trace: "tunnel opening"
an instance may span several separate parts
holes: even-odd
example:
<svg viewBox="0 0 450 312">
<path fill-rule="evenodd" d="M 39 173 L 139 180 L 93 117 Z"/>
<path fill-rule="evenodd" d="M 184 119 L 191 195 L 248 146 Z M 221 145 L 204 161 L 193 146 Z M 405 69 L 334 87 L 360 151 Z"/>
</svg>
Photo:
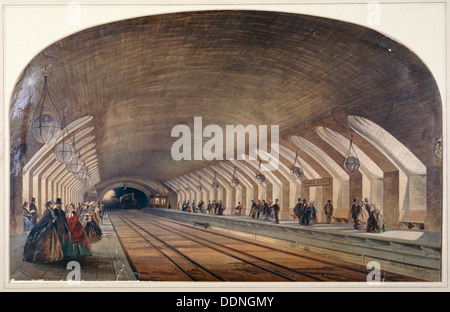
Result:
<svg viewBox="0 0 450 312">
<path fill-rule="evenodd" d="M 131 187 L 117 187 L 106 192 L 102 200 L 106 208 L 119 209 L 127 210 L 130 209 L 140 209 L 144 208 L 149 207 L 149 198 L 145 193 L 138 189 Z"/>
</svg>

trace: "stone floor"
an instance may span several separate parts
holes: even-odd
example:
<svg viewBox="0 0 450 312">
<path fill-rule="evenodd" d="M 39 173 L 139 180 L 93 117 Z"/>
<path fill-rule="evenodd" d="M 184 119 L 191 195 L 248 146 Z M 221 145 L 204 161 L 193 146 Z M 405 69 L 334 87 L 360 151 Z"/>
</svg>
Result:
<svg viewBox="0 0 450 312">
<path fill-rule="evenodd" d="M 92 245 L 93 252 L 93 256 L 77 261 L 80 265 L 80 281 L 128 281 L 136 279 L 108 216 L 105 216 L 103 224 L 101 226 L 103 233 L 102 240 Z M 65 260 L 51 264 L 40 264 L 30 263 L 23 261 L 23 248 L 29 231 L 21 234 L 15 235 L 10 238 L 10 279 L 12 283 L 16 281 L 33 281 L 37 280 L 52 281 L 61 281 L 74 280 L 76 279 L 73 274 L 75 267 L 71 266 L 67 268 L 69 261 Z"/>
</svg>

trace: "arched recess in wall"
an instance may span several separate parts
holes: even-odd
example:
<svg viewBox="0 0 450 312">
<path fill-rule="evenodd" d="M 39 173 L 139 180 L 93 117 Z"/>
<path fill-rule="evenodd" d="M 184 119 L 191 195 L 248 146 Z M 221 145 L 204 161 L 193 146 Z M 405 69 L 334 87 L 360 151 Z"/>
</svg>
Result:
<svg viewBox="0 0 450 312">
<path fill-rule="evenodd" d="M 354 143 L 352 143 L 354 151 L 360 162 L 359 170 L 362 175 L 362 192 L 363 198 L 367 198 L 369 202 L 373 203 L 383 212 L 383 172 L 375 162 L 361 149 Z M 350 141 L 337 132 L 329 128 L 321 126 L 316 128 L 316 131 L 322 139 L 328 143 L 342 155 L 346 157 L 350 143 Z"/>
<path fill-rule="evenodd" d="M 313 143 L 299 136 L 294 136 L 290 138 L 294 144 L 301 150 L 308 154 L 313 158 L 317 160 L 322 164 L 324 168 L 332 178 L 333 189 L 332 200 L 337 211 L 348 211 L 349 203 L 349 176 L 340 165 L 335 162 L 329 155 Z M 317 190 L 312 189 L 309 196 L 316 199 L 314 200 L 319 203 L 323 201 L 322 196 L 322 187 L 316 187 Z"/>
<path fill-rule="evenodd" d="M 427 172 L 426 167 L 414 154 L 392 135 L 380 126 L 366 118 L 355 116 L 347 116 L 347 124 L 356 132 L 363 137 L 380 151 L 398 168 L 399 174 L 398 182 L 399 210 L 399 223 L 408 223 L 412 222 L 419 223 L 424 223 L 426 215 L 426 188 Z"/>
</svg>

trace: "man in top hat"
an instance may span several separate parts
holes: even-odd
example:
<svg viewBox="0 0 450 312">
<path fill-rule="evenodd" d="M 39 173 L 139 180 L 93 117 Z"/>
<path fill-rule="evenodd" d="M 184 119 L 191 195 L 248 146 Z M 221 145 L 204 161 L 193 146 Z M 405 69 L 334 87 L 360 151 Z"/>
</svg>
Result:
<svg viewBox="0 0 450 312">
<path fill-rule="evenodd" d="M 39 216 L 37 209 L 36 202 L 36 198 L 32 197 L 32 198 L 31 202 L 29 206 L 29 210 L 30 214 L 29 213 L 31 223 L 32 223 L 34 227 L 37 224 Z"/>
<path fill-rule="evenodd" d="M 281 223 L 279 221 L 279 217 L 280 207 L 278 201 L 278 199 L 275 199 L 275 203 L 273 204 L 273 208 L 275 216 L 275 223 L 277 224 Z"/>
<path fill-rule="evenodd" d="M 294 213 L 297 218 L 298 218 L 299 222 L 300 223 L 301 223 L 302 213 L 302 202 L 301 198 L 298 198 L 298 201 L 295 207 L 294 208 Z"/>
<path fill-rule="evenodd" d="M 65 213 L 62 209 L 62 202 L 61 198 L 57 198 L 55 204 L 54 212 L 56 217 L 56 229 L 57 235 L 63 249 L 64 251 L 65 241 L 65 236 L 69 233 L 69 229 Z"/>
<path fill-rule="evenodd" d="M 356 198 L 353 199 L 353 204 L 350 210 L 350 213 L 352 218 L 355 224 L 357 219 L 357 218 L 360 208 L 360 206 Z"/>
</svg>

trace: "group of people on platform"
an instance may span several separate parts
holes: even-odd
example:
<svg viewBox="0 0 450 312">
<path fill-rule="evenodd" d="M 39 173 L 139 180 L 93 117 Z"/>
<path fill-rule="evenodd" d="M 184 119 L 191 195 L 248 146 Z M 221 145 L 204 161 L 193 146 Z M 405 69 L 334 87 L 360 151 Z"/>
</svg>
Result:
<svg viewBox="0 0 450 312">
<path fill-rule="evenodd" d="M 270 200 L 266 201 L 264 200 L 259 199 L 255 200 L 251 200 L 251 207 L 250 211 L 249 216 L 255 219 L 262 219 L 267 220 L 270 218 L 275 218 L 275 223 L 279 224 L 279 215 L 280 207 L 277 198 L 274 203 Z"/>
<path fill-rule="evenodd" d="M 189 199 L 186 203 L 184 200 L 181 206 L 181 210 L 186 212 L 203 213 L 213 214 L 220 215 L 224 215 L 225 213 L 225 208 L 223 204 L 222 200 L 217 201 L 215 200 L 209 200 L 207 205 L 202 199 L 197 204 L 195 200 L 193 200 L 190 203 Z"/>
<path fill-rule="evenodd" d="M 298 219 L 300 224 L 306 226 L 316 224 L 318 221 L 317 214 L 318 212 L 315 206 L 315 201 L 310 201 L 308 204 L 307 199 L 305 199 L 298 198 L 298 202 L 294 208 L 294 214 Z M 330 218 L 327 217 L 327 223 L 331 222 L 331 217 L 333 209 L 333 206 L 331 205 L 331 201 L 328 201 L 329 207 L 327 208 L 330 213 Z"/>
<path fill-rule="evenodd" d="M 188 201 L 183 201 L 181 206 L 181 210 L 186 212 L 203 213 L 219 215 L 225 215 L 225 208 L 223 204 L 222 200 L 209 200 L 207 205 L 203 200 L 199 200 L 198 205 L 193 199 L 191 203 L 188 199 Z M 250 215 L 253 218 L 263 218 L 267 219 L 271 216 L 275 218 L 277 224 L 279 220 L 278 216 L 280 208 L 278 203 L 278 199 L 276 199 L 274 204 L 270 201 L 266 203 L 264 200 L 257 200 L 257 202 L 252 200 Z M 239 201 L 238 204 L 235 208 L 234 214 L 239 216 L 242 212 L 242 206 Z"/>
<path fill-rule="evenodd" d="M 366 197 L 363 202 L 359 203 L 354 197 L 352 206 L 350 212 L 352 218 L 354 222 L 354 228 L 358 230 L 365 230 L 368 232 L 377 233 L 386 232 L 386 222 L 385 218 L 381 213 L 374 203 L 370 203 Z"/>
<path fill-rule="evenodd" d="M 103 223 L 104 205 L 100 202 L 87 202 L 76 206 L 72 203 L 67 204 L 64 209 L 61 198 L 49 201 L 45 205 L 45 209 L 41 218 L 39 217 L 35 199 L 33 197 L 29 209 L 26 201 L 23 206 L 24 226 L 27 225 L 24 229 L 29 232 L 28 236 L 25 243 L 23 257 L 24 261 L 35 263 L 51 263 L 60 261 L 64 259 L 76 259 L 91 256 L 92 252 L 91 245 L 102 239 L 102 231 L 99 225 Z"/>
<path fill-rule="evenodd" d="M 365 230 L 368 232 L 380 233 L 386 231 L 385 219 L 374 203 L 369 203 L 367 197 L 363 202 L 359 203 L 355 198 L 349 213 L 353 219 L 354 223 L 354 228 L 358 230 Z M 267 220 L 274 217 L 276 223 L 279 224 L 279 215 L 280 207 L 276 198 L 275 202 L 258 199 L 256 200 L 251 200 L 251 207 L 249 216 L 255 219 L 262 219 Z M 300 225 L 307 226 L 313 225 L 318 223 L 318 209 L 316 208 L 314 199 L 308 202 L 306 198 L 304 199 L 298 198 L 298 201 L 293 211 L 298 220 Z M 207 206 L 202 199 L 197 204 L 194 199 L 190 204 L 189 200 L 183 202 L 181 207 L 182 211 L 191 212 L 197 212 L 220 215 L 225 215 L 225 209 L 221 200 L 209 200 Z M 325 223 L 330 224 L 332 219 L 334 208 L 331 200 L 328 200 L 323 209 L 323 212 L 326 218 Z M 242 209 L 240 201 L 235 209 L 235 215 L 241 215 Z"/>
</svg>

